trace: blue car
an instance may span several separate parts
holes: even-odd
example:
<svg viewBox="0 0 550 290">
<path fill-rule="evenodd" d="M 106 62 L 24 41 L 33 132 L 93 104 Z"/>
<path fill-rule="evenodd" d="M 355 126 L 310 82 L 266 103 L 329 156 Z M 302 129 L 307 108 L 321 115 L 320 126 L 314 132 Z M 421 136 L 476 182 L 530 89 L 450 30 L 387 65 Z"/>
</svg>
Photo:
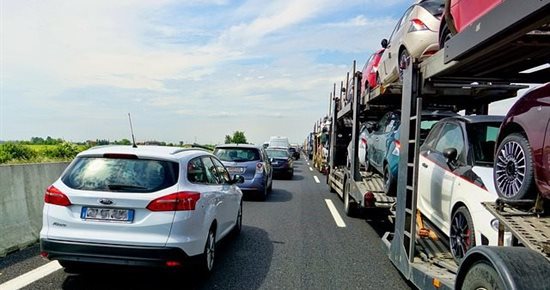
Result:
<svg viewBox="0 0 550 290">
<path fill-rule="evenodd" d="M 401 117 L 400 111 L 392 111 L 387 113 L 376 123 L 370 128 L 366 138 L 367 140 L 366 160 L 368 165 L 366 170 L 373 169 L 384 175 L 384 190 L 387 195 L 392 196 L 396 195 L 396 189 L 400 149 L 399 132 Z M 420 143 L 423 142 L 432 127 L 437 121 L 446 117 L 457 116 L 458 114 L 448 111 L 423 111 L 421 117 Z"/>
<path fill-rule="evenodd" d="M 256 192 L 261 200 L 265 200 L 272 188 L 273 174 L 272 166 L 264 149 L 255 145 L 243 144 L 225 144 L 216 146 L 213 154 L 217 156 L 222 162 L 231 175 L 239 174 L 244 177 L 244 183 L 238 184 L 239 188 L 244 192 Z"/>
</svg>

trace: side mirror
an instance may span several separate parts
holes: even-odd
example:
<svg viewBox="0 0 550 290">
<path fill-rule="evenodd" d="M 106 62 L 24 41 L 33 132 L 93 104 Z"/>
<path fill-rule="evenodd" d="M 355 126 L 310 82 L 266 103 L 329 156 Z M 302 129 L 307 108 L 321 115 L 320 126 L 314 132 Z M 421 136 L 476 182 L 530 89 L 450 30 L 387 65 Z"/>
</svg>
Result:
<svg viewBox="0 0 550 290">
<path fill-rule="evenodd" d="M 450 163 L 456 161 L 457 157 L 458 154 L 456 149 L 454 148 L 447 148 L 443 150 L 443 155 L 447 160 Z"/>
<path fill-rule="evenodd" d="M 388 41 L 387 39 L 383 39 L 381 42 L 381 44 L 382 48 L 386 49 L 388 45 Z"/>
<path fill-rule="evenodd" d="M 244 179 L 245 180 L 243 176 L 236 174 L 233 178 L 233 184 L 240 184 L 244 183 Z"/>
</svg>

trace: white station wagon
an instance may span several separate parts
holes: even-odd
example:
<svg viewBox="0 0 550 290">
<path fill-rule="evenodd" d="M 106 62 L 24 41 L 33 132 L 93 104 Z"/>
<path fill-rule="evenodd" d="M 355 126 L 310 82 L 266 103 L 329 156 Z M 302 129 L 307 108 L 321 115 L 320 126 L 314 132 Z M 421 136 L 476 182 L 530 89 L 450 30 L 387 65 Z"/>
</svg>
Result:
<svg viewBox="0 0 550 290">
<path fill-rule="evenodd" d="M 69 272 L 81 272 L 90 264 L 104 264 L 177 268 L 198 262 L 203 273 L 209 273 L 214 265 L 216 241 L 231 233 L 239 233 L 242 225 L 242 192 L 235 184 L 244 180 L 239 175 L 232 179 L 223 165 L 214 155 L 202 150 L 154 146 L 107 146 L 93 148 L 78 154 L 59 179 L 46 190 L 43 214 L 43 226 L 40 234 L 41 256 L 58 261 Z"/>
</svg>

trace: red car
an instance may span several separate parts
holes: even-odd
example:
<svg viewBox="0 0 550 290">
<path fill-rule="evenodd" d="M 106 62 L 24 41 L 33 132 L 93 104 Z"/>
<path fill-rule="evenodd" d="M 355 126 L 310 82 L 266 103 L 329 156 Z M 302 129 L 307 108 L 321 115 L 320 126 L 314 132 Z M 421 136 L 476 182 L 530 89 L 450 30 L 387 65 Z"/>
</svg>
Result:
<svg viewBox="0 0 550 290">
<path fill-rule="evenodd" d="M 550 82 L 542 86 L 528 92 L 514 104 L 507 115 L 500 129 L 497 141 L 497 148 L 494 166 L 494 174 L 495 186 L 498 196 L 506 200 L 535 199 L 537 191 L 543 198 L 550 199 Z"/>
<path fill-rule="evenodd" d="M 471 24 L 496 6 L 502 3 L 505 0 L 446 0 L 445 17 L 442 17 L 439 32 L 439 38 L 440 48 L 444 48 L 444 43 L 454 34 L 461 32 L 466 27 Z M 450 11 L 450 15 L 448 15 L 448 11 Z"/>
<path fill-rule="evenodd" d="M 369 57 L 362 71 L 361 88 L 360 96 L 363 96 L 366 91 L 367 87 L 372 88 L 376 87 L 378 84 L 376 78 L 379 63 L 382 55 L 385 49 L 380 49 Z"/>
</svg>

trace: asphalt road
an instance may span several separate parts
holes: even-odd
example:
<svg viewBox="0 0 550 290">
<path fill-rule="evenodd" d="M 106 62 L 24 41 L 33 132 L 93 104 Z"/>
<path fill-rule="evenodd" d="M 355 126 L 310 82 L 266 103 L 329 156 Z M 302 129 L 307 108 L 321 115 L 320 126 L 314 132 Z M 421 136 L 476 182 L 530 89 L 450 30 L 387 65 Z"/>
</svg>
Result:
<svg viewBox="0 0 550 290">
<path fill-rule="evenodd" d="M 343 212 L 342 202 L 336 194 L 329 193 L 324 176 L 315 170 L 311 171 L 303 158 L 295 163 L 295 177 L 291 180 L 275 180 L 272 193 L 265 202 L 246 200 L 243 209 L 243 230 L 237 238 L 229 238 L 219 243 L 215 271 L 209 278 L 199 277 L 191 271 L 175 275 L 159 272 L 128 270 L 107 270 L 84 275 L 67 274 L 61 269 L 31 283 L 23 289 L 276 289 L 410 289 L 409 285 L 389 261 L 381 237 L 385 231 L 391 230 L 392 226 L 382 215 L 370 215 L 359 218 L 347 218 Z M 12 254 L 0 260 L 0 290 L 3 283 L 50 262 L 39 257 L 39 246 L 34 246 Z M 327 206 L 326 199 L 332 201 L 346 226 L 339 228 Z M 314 175 L 320 182 L 316 182 Z"/>
</svg>

